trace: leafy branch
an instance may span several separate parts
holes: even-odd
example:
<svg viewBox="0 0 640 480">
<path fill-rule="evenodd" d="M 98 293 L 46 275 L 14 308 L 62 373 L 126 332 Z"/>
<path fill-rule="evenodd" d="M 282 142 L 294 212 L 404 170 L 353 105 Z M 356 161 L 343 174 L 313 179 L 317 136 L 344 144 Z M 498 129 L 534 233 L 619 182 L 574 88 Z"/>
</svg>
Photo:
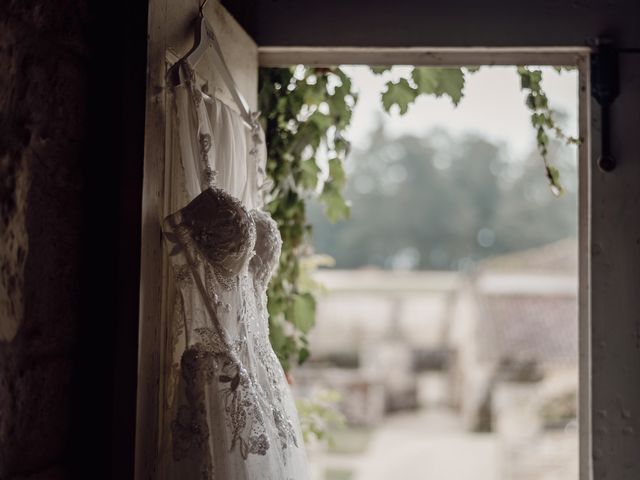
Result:
<svg viewBox="0 0 640 480">
<path fill-rule="evenodd" d="M 324 391 L 317 394 L 315 398 L 302 398 L 296 400 L 296 406 L 300 417 L 301 427 L 306 444 L 313 439 L 321 440 L 325 440 L 331 431 L 344 427 L 346 420 L 344 416 L 338 409 L 338 404 L 341 399 L 341 395 L 336 391 Z"/>
<path fill-rule="evenodd" d="M 526 99 L 526 106 L 531 112 L 531 123 L 536 132 L 536 142 L 538 151 L 543 161 L 547 178 L 553 193 L 559 195 L 563 192 L 558 169 L 550 163 L 548 156 L 549 132 L 557 139 L 568 145 L 579 143 L 579 139 L 566 135 L 559 125 L 555 122 L 553 110 L 549 106 L 548 98 L 541 85 L 542 79 L 542 70 L 534 70 L 521 66 L 517 70 L 521 83 L 521 89 L 528 93 Z"/>
<path fill-rule="evenodd" d="M 396 81 L 388 81 L 381 98 L 384 109 L 389 112 L 394 105 L 398 106 L 400 115 L 404 115 L 408 111 L 408 107 L 421 95 L 430 95 L 436 97 L 448 96 L 456 107 L 462 99 L 465 82 L 465 73 L 475 71 L 475 69 L 428 67 L 414 67 L 408 78 L 401 78 Z M 390 71 L 390 67 L 373 67 L 372 71 L 379 75 Z"/>
<path fill-rule="evenodd" d="M 349 144 L 343 135 L 351 120 L 351 113 L 358 99 L 348 76 L 341 68 L 310 68 L 299 66 L 286 68 L 262 68 L 259 75 L 259 108 L 264 114 L 263 121 L 268 147 L 267 173 L 273 184 L 267 208 L 278 224 L 283 240 L 283 247 L 278 271 L 270 283 L 268 294 L 268 307 L 270 315 L 270 341 L 285 370 L 289 370 L 293 363 L 303 363 L 310 355 L 307 336 L 315 323 L 316 289 L 309 276 L 310 255 L 308 247 L 312 231 L 306 217 L 306 202 L 314 196 L 324 207 L 325 214 L 332 222 L 349 218 L 350 208 L 343 195 L 346 179 L 343 165 L 349 150 Z M 402 116 L 421 95 L 449 98 L 456 107 L 463 97 L 467 75 L 477 72 L 478 67 L 449 68 L 439 67 L 414 67 L 408 77 L 388 81 L 381 96 L 382 106 L 388 113 L 395 105 Z M 548 158 L 549 135 L 568 144 L 579 143 L 578 139 L 567 136 L 556 122 L 546 94 L 542 87 L 542 71 L 518 66 L 521 89 L 527 93 L 526 104 L 530 111 L 537 144 L 552 191 L 559 195 L 562 191 L 558 171 Z M 371 67 L 376 75 L 388 72 L 390 67 Z"/>
<path fill-rule="evenodd" d="M 404 115 L 408 110 L 409 106 L 421 95 L 430 95 L 436 97 L 448 96 L 456 107 L 463 97 L 466 76 L 477 71 L 479 67 L 448 68 L 432 67 L 414 67 L 408 78 L 401 78 L 395 81 L 388 81 L 381 97 L 382 106 L 389 113 L 393 106 L 397 105 L 400 115 Z M 579 139 L 567 136 L 554 119 L 554 113 L 549 104 L 548 98 L 542 87 L 542 71 L 521 66 L 517 70 L 521 84 L 521 89 L 527 93 L 525 104 L 531 112 L 531 122 L 535 132 L 537 149 L 542 159 L 549 184 L 553 193 L 557 195 L 561 194 L 563 190 L 558 169 L 551 162 L 548 156 L 549 134 L 566 144 L 579 144 Z M 390 67 L 372 67 L 373 73 L 383 74 L 390 71 Z"/>
<path fill-rule="evenodd" d="M 312 227 L 306 221 L 306 201 L 315 196 L 324 207 L 326 215 L 332 222 L 348 218 L 350 212 L 349 205 L 342 195 L 347 179 L 342 165 L 350 147 L 343 134 L 350 122 L 353 108 L 358 96 L 353 92 L 350 79 L 340 68 L 317 68 L 292 67 L 261 69 L 259 79 L 259 103 L 268 145 L 267 174 L 273 183 L 267 208 L 278 224 L 284 242 L 278 271 L 271 281 L 268 292 L 268 308 L 270 316 L 270 341 L 285 370 L 289 370 L 293 362 L 303 363 L 309 355 L 307 334 L 314 325 L 316 304 L 313 283 L 304 280 L 307 275 L 304 260 L 309 254 L 307 246 Z M 320 158 L 329 158 L 324 169 Z"/>
</svg>

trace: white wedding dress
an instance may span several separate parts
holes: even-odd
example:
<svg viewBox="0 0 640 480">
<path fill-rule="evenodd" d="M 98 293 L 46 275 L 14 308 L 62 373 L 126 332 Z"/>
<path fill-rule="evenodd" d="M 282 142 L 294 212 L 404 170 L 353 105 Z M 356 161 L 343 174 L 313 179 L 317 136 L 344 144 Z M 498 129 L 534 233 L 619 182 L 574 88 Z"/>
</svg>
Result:
<svg viewBox="0 0 640 480">
<path fill-rule="evenodd" d="M 173 395 L 164 430 L 164 458 L 160 466 L 164 478 L 186 480 L 304 480 L 308 478 L 307 461 L 295 405 L 283 371 L 269 341 L 266 290 L 268 282 L 279 261 L 281 239 L 275 222 L 262 208 L 260 183 L 264 182 L 265 143 L 262 131 L 255 120 L 249 128 L 241 116 L 215 97 L 210 97 L 196 86 L 193 70 L 184 65 L 181 69 L 183 81 L 173 92 L 185 193 L 190 202 L 164 220 L 164 232 L 176 283 L 174 322 L 181 339 L 181 357 L 175 368 Z"/>
</svg>

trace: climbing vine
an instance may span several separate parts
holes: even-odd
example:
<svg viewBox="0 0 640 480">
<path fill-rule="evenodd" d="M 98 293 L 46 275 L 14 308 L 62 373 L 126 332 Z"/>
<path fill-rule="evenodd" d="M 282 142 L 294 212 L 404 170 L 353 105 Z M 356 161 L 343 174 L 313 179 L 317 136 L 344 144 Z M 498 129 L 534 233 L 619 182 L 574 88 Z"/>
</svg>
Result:
<svg viewBox="0 0 640 480">
<path fill-rule="evenodd" d="M 550 162 L 548 155 L 549 133 L 567 145 L 579 143 L 579 139 L 565 134 L 560 126 L 556 123 L 553 110 L 550 108 L 548 98 L 541 85 L 542 79 L 542 71 L 537 69 L 531 69 L 524 67 L 518 67 L 517 71 L 521 82 L 521 89 L 527 93 L 526 106 L 531 112 L 531 122 L 536 134 L 536 145 L 543 162 L 547 178 L 553 193 L 557 195 L 561 194 L 563 190 L 561 183 L 558 169 Z"/>
<path fill-rule="evenodd" d="M 342 134 L 351 121 L 351 113 L 357 99 L 349 78 L 340 68 L 292 68 L 260 69 L 259 101 L 268 147 L 267 174 L 273 183 L 267 208 L 279 226 L 283 241 L 283 247 L 278 271 L 270 283 L 268 294 L 268 308 L 270 316 L 270 340 L 285 370 L 289 369 L 293 362 L 303 363 L 309 355 L 307 335 L 314 324 L 316 307 L 313 282 L 304 281 L 305 271 L 302 260 L 308 251 L 308 239 L 312 229 L 306 220 L 306 200 L 315 196 L 323 206 L 329 219 L 333 221 L 349 218 L 349 206 L 343 195 L 346 179 L 343 164 L 350 146 Z"/>
<path fill-rule="evenodd" d="M 436 97 L 448 96 L 456 107 L 463 97 L 466 76 L 479 70 L 479 67 L 448 68 L 434 67 L 414 67 L 409 77 L 387 82 L 385 90 L 382 95 L 382 105 L 387 112 L 396 104 L 401 115 L 407 112 L 410 104 L 414 102 L 420 95 L 432 95 Z M 525 103 L 531 114 L 531 124 L 535 132 L 536 146 L 542 160 L 551 191 L 556 195 L 562 194 L 562 186 L 558 169 L 554 166 L 549 158 L 548 151 L 550 135 L 569 145 L 580 143 L 577 138 L 567 136 L 556 122 L 553 111 L 549 105 L 549 100 L 542 87 L 542 70 L 519 66 L 517 70 L 520 81 L 520 88 L 527 94 Z M 379 75 L 389 71 L 390 67 L 375 67 L 371 70 Z M 564 68 L 557 67 L 558 72 Z"/>
<path fill-rule="evenodd" d="M 327 216 L 333 222 L 349 217 L 349 205 L 343 196 L 346 179 L 343 165 L 350 146 L 343 135 L 350 122 L 352 110 L 358 100 L 347 74 L 340 68 L 312 68 L 300 66 L 286 68 L 264 68 L 260 70 L 259 101 L 268 148 L 267 173 L 272 182 L 267 208 L 278 224 L 283 240 L 283 247 L 279 268 L 269 287 L 270 340 L 285 370 L 289 370 L 294 362 L 303 363 L 309 356 L 307 335 L 314 325 L 316 303 L 314 293 L 317 287 L 311 280 L 305 267 L 308 263 L 311 228 L 306 219 L 306 202 L 314 196 L 323 205 Z M 388 81 L 381 95 L 382 106 L 388 113 L 395 105 L 402 116 L 421 94 L 448 98 L 457 106 L 463 97 L 466 77 L 477 71 L 477 67 L 450 68 L 434 67 L 414 67 L 408 76 Z M 557 195 L 562 193 L 559 172 L 547 156 L 550 135 L 568 144 L 578 143 L 578 139 L 566 135 L 556 121 L 547 96 L 542 87 L 542 70 L 526 67 L 517 67 L 521 88 L 526 94 L 526 105 L 530 112 L 537 145 L 551 189 Z M 372 68 L 373 72 L 381 75 L 391 69 L 385 66 Z"/>
<path fill-rule="evenodd" d="M 425 67 L 414 67 L 408 78 L 401 78 L 395 81 L 388 81 L 385 90 L 382 95 L 382 105 L 388 113 L 393 106 L 397 105 L 400 115 L 406 113 L 410 105 L 421 95 L 431 95 L 437 97 L 448 96 L 456 107 L 463 96 L 466 76 L 477 71 L 479 67 L 453 68 Z M 566 144 L 577 144 L 579 140 L 573 137 L 567 136 L 556 122 L 547 96 L 542 87 L 542 70 L 521 66 L 516 68 L 520 79 L 520 88 L 527 94 L 525 103 L 531 114 L 530 118 L 535 134 L 537 149 L 540 155 L 551 190 L 555 195 L 560 195 L 563 191 L 558 170 L 552 163 L 548 156 L 548 148 L 550 135 Z M 377 74 L 383 74 L 391 69 L 388 67 L 373 67 L 372 71 Z M 558 72 L 563 69 L 557 68 Z"/>
</svg>

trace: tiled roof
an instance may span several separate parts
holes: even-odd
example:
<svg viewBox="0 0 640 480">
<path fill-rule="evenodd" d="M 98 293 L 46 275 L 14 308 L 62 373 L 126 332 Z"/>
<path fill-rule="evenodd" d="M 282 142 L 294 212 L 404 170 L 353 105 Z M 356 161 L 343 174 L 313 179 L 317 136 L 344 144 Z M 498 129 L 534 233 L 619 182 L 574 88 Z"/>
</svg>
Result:
<svg viewBox="0 0 640 480">
<path fill-rule="evenodd" d="M 493 257 L 479 263 L 479 270 L 496 272 L 515 271 L 524 272 L 522 271 L 564 272 L 568 273 L 577 272 L 578 258 L 578 247 L 576 238 L 568 238 L 563 240 L 524 251 Z"/>
<path fill-rule="evenodd" d="M 479 317 L 477 336 L 479 340 L 479 356 L 481 360 L 494 360 L 499 361 L 504 359 L 523 360 L 536 360 L 543 365 L 554 364 L 575 364 L 577 360 L 577 340 L 578 336 L 577 313 L 577 298 L 573 295 L 478 295 Z"/>
</svg>

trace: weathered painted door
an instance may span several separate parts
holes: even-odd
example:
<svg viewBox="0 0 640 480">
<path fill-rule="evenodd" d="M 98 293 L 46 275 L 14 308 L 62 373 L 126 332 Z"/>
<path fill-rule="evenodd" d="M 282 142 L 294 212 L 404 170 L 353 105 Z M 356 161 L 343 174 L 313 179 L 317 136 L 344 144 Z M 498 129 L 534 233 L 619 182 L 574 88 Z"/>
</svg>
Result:
<svg viewBox="0 0 640 480">
<path fill-rule="evenodd" d="M 180 207 L 183 202 L 182 170 L 174 154 L 175 140 L 172 115 L 172 97 L 166 78 L 168 67 L 190 50 L 193 44 L 194 28 L 198 17 L 199 3 L 193 0 L 149 0 L 148 62 L 144 173 L 142 207 L 142 248 L 140 290 L 140 310 L 136 442 L 136 480 L 152 480 L 164 478 L 158 464 L 164 414 L 166 410 L 164 394 L 170 352 L 168 324 L 172 301 L 172 282 L 166 254 L 162 244 L 161 221 L 166 215 Z M 211 0 L 204 7 L 203 12 L 214 28 L 232 76 L 252 109 L 256 109 L 258 65 L 257 46 L 220 4 Z M 206 83 L 210 91 L 234 108 L 230 95 L 213 65 L 210 54 L 206 54 L 196 68 L 198 82 Z"/>
</svg>

